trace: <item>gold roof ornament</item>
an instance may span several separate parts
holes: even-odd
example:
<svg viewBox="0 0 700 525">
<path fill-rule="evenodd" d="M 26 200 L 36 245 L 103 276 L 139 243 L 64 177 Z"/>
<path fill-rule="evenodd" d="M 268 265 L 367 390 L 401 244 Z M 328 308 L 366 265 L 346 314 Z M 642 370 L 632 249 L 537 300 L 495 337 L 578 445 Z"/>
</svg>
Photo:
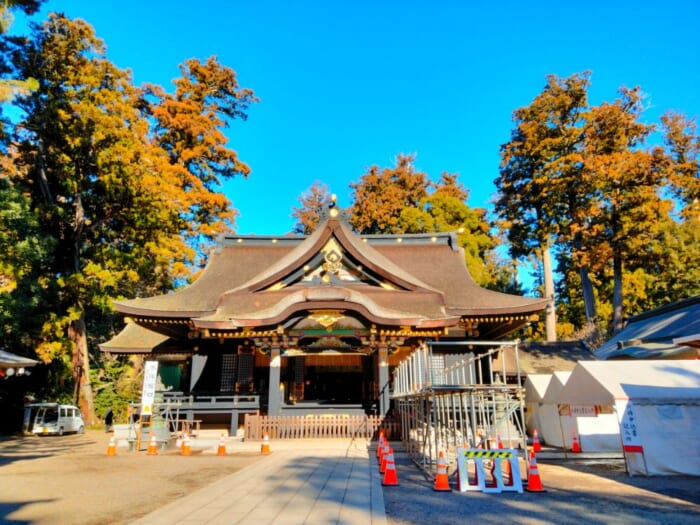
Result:
<svg viewBox="0 0 700 525">
<path fill-rule="evenodd" d="M 329 332 L 333 330 L 333 326 L 341 319 L 345 317 L 342 310 L 312 310 L 310 315 L 308 317 L 322 326 Z"/>
<path fill-rule="evenodd" d="M 336 194 L 332 194 L 331 197 L 331 202 L 329 205 L 329 213 L 330 217 L 334 218 L 338 216 L 339 212 L 336 206 L 337 197 Z"/>
</svg>

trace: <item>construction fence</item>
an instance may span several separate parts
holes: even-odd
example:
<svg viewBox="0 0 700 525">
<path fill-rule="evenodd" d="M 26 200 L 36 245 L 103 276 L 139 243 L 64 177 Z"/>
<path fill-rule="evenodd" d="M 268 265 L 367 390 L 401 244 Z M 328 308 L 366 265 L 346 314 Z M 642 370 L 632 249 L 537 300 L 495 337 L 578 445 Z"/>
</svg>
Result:
<svg viewBox="0 0 700 525">
<path fill-rule="evenodd" d="M 396 417 L 399 421 L 404 446 L 414 462 L 426 471 L 433 472 L 441 451 L 449 464 L 457 465 L 458 449 L 471 448 L 493 449 L 500 447 L 519 450 L 525 458 L 527 446 L 527 438 L 524 428 L 524 389 L 518 360 L 518 342 L 500 342 L 475 341 L 471 342 L 426 342 L 394 369 L 392 400 Z"/>
</svg>

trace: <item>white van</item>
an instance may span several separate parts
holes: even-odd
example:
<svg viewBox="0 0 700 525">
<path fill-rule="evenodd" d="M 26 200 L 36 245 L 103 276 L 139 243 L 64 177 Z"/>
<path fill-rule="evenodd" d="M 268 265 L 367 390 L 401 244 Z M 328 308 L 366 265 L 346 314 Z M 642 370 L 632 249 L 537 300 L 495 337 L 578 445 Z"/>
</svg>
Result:
<svg viewBox="0 0 700 525">
<path fill-rule="evenodd" d="M 78 408 L 72 405 L 64 405 L 52 403 L 43 404 L 39 407 L 35 417 L 32 432 L 38 435 L 62 435 L 69 432 L 84 433 L 85 427 L 84 421 Z"/>
</svg>

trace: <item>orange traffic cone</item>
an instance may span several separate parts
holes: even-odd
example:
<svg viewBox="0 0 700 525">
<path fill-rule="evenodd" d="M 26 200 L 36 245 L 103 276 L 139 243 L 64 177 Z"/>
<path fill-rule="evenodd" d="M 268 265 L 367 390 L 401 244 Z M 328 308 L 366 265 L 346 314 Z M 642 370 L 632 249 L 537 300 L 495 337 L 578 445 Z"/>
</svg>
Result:
<svg viewBox="0 0 700 525">
<path fill-rule="evenodd" d="M 497 439 L 496 441 L 498 450 L 499 449 L 503 449 L 504 447 L 501 439 L 500 434 L 497 434 Z"/>
<path fill-rule="evenodd" d="M 379 450 L 378 457 L 378 462 L 381 466 L 384 455 L 387 454 L 390 448 L 389 443 L 385 440 Z"/>
<path fill-rule="evenodd" d="M 573 434 L 572 447 L 571 451 L 574 453 L 580 453 L 581 449 L 579 441 L 576 433 L 574 430 Z"/>
<path fill-rule="evenodd" d="M 504 486 L 513 486 L 514 483 L 512 470 L 510 460 L 509 458 L 501 458 L 494 461 L 501 461 L 501 468 L 503 483 Z"/>
<path fill-rule="evenodd" d="M 222 433 L 220 437 L 220 438 L 217 449 L 217 456 L 226 456 L 226 444 L 224 434 Z"/>
<path fill-rule="evenodd" d="M 185 433 L 183 437 L 183 439 L 181 447 L 181 455 L 186 456 L 190 456 L 191 454 L 191 449 L 189 437 L 187 433 Z"/>
<path fill-rule="evenodd" d="M 381 455 L 383 448 L 385 444 L 385 439 L 382 431 L 381 430 L 380 434 L 377 447 L 376 455 L 378 459 L 382 456 Z"/>
<path fill-rule="evenodd" d="M 388 447 L 382 456 L 382 459 L 380 465 L 379 472 L 383 474 L 386 472 L 386 468 L 390 455 L 393 462 L 393 449 L 392 447 Z"/>
<path fill-rule="evenodd" d="M 532 441 L 533 445 L 533 449 L 536 453 L 541 451 L 541 444 L 539 438 L 537 429 L 534 429 L 533 432 Z"/>
<path fill-rule="evenodd" d="M 528 479 L 526 490 L 529 492 L 545 492 L 539 473 L 536 460 L 536 456 L 534 450 L 530 449 L 531 452 Z"/>
<path fill-rule="evenodd" d="M 147 455 L 158 455 L 158 447 L 156 438 L 155 434 L 152 434 L 149 443 L 147 450 Z"/>
<path fill-rule="evenodd" d="M 263 442 L 261 446 L 261 454 L 264 455 L 268 455 L 271 453 L 268 434 L 264 432 L 263 438 Z"/>
<path fill-rule="evenodd" d="M 115 440 L 113 436 L 111 436 L 109 442 L 107 449 L 107 456 L 115 456 L 116 454 L 116 445 Z"/>
<path fill-rule="evenodd" d="M 397 485 L 399 484 L 396 469 L 395 463 L 393 455 L 393 450 L 387 454 L 386 467 L 382 481 L 382 485 L 388 486 Z"/>
<path fill-rule="evenodd" d="M 494 459 L 484 465 L 484 469 L 489 471 L 490 477 L 485 475 L 484 486 L 488 488 L 493 488 L 498 486 L 497 478 L 495 474 L 496 464 L 497 459 Z"/>
<path fill-rule="evenodd" d="M 434 483 L 433 489 L 436 491 L 450 491 L 451 489 L 449 485 L 447 470 L 447 466 L 444 457 L 442 450 L 441 452 L 440 450 L 437 465 L 437 472 Z"/>
</svg>

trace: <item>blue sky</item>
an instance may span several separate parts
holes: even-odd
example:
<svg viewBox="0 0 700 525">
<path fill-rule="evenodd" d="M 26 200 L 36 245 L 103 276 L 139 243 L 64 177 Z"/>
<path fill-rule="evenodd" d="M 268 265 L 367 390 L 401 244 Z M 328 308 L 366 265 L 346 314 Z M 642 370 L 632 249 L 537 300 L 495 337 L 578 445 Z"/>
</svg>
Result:
<svg viewBox="0 0 700 525">
<path fill-rule="evenodd" d="M 172 89 L 171 81 L 179 75 L 178 67 L 187 57 L 205 59 L 212 55 L 236 71 L 241 86 L 252 88 L 261 101 L 250 109 L 248 121 L 236 123 L 227 131 L 231 145 L 252 168 L 251 177 L 226 183 L 223 189 L 239 212 L 238 233 L 284 234 L 293 228 L 292 208 L 315 181 L 326 183 L 344 207 L 350 203 L 350 182 L 357 181 L 370 165 L 392 166 L 397 153 L 415 153 L 417 166 L 436 181 L 442 172 L 458 173 L 460 180 L 470 191 L 469 206 L 491 208 L 499 164 L 499 146 L 510 139 L 512 111 L 531 102 L 544 86 L 548 73 L 563 77 L 586 70 L 592 70 L 591 104 L 614 100 L 618 87 L 640 85 L 648 98 L 644 121 L 654 123 L 665 110 L 674 109 L 692 117 L 700 114 L 700 38 L 700 2 L 694 0 L 640 1 L 535 2 L 401 1 L 270 1 L 48 0 L 42 12 L 57 11 L 88 21 L 107 45 L 108 57 L 118 66 L 132 71 L 136 85 L 147 81 Z M 25 26 L 18 16 L 13 33 Z"/>
</svg>

